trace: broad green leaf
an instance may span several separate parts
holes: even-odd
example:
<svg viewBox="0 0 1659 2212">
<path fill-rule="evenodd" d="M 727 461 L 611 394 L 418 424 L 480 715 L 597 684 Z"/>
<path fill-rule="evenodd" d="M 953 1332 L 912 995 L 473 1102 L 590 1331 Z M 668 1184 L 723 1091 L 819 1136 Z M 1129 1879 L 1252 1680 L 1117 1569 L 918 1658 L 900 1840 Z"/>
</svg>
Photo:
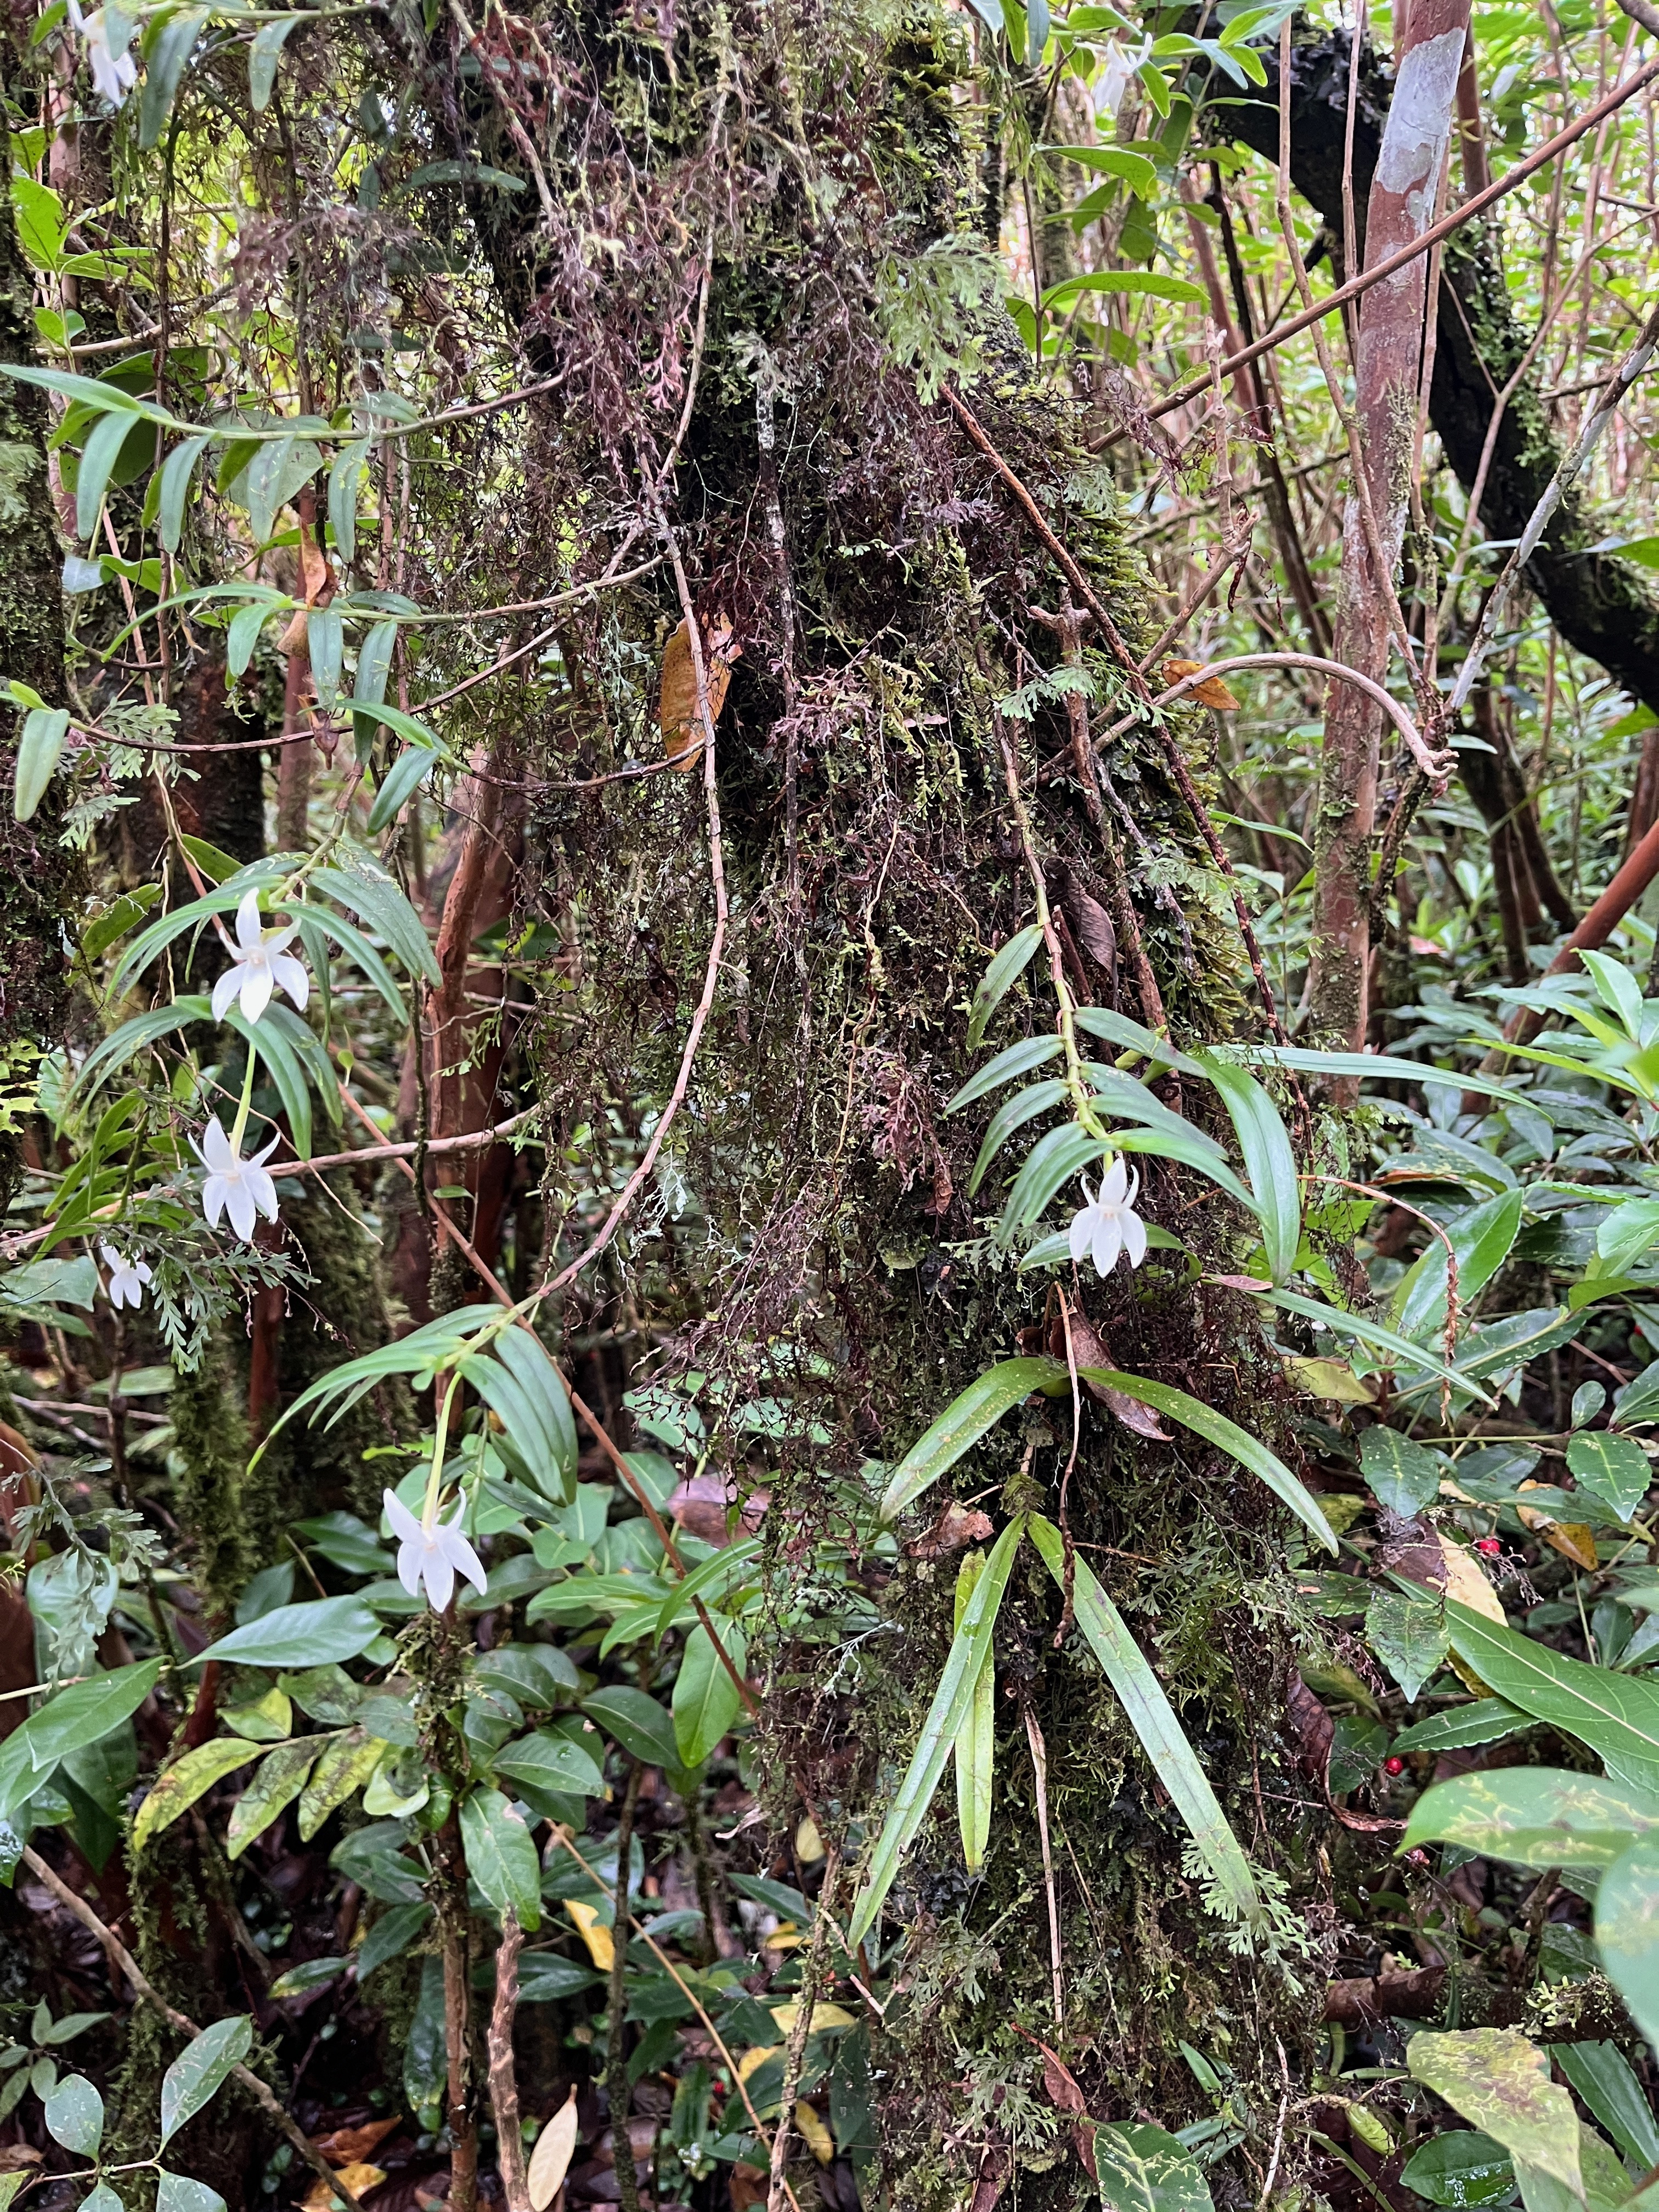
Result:
<svg viewBox="0 0 1659 2212">
<path fill-rule="evenodd" d="M 356 1979 L 360 1990 L 377 1967 L 404 1953 L 432 1919 L 434 1909 L 430 1905 L 422 1903 L 395 1905 L 381 1912 L 375 1919 L 356 1955 Z"/>
<path fill-rule="evenodd" d="M 1579 1739 L 1602 1758 L 1609 1778 L 1631 1789 L 1659 1795 L 1659 1686 L 1561 1656 L 1544 1644 L 1491 1621 L 1455 1601 L 1446 1601 L 1451 1646 L 1486 1686 L 1510 1704 Z"/>
<path fill-rule="evenodd" d="M 1300 1182 L 1295 1154 L 1279 1113 L 1261 1085 L 1243 1069 L 1200 1051 L 1194 1054 L 1225 1104 L 1240 1146 L 1261 1226 L 1269 1274 L 1277 1285 L 1292 1271 L 1301 1237 Z"/>
<path fill-rule="evenodd" d="M 975 1875 L 981 1869 L 988 1838 L 994 1763 L 994 1670 L 992 1654 L 988 1648 L 969 1705 L 953 1742 L 959 1826 L 967 1871 Z M 959 1633 L 969 1602 L 985 1567 L 985 1554 L 976 1550 L 965 1553 L 959 1567 L 954 1597 L 953 1633 Z"/>
<path fill-rule="evenodd" d="M 1475 1699 L 1472 1704 L 1437 1713 L 1404 1729 L 1394 1739 L 1392 1748 L 1395 1753 L 1433 1753 L 1469 1747 L 1499 1740 L 1536 1725 L 1530 1717 L 1497 1697 Z"/>
<path fill-rule="evenodd" d="M 199 459 L 211 441 L 208 436 L 199 435 L 185 439 L 172 449 L 162 465 L 158 515 L 160 539 L 165 551 L 176 555 L 181 540 L 184 508 L 192 476 Z"/>
<path fill-rule="evenodd" d="M 1510 2196 L 1516 2182 L 1510 2154 L 1491 2137 L 1478 2132 L 1457 2130 L 1440 2135 L 1419 2146 L 1400 2175 L 1406 2186 L 1446 2212 L 1464 2212 L 1464 2209 L 1497 2203 Z"/>
<path fill-rule="evenodd" d="M 1583 2192 L 1578 2148 L 1578 2124 L 1568 2091 L 1550 2081 L 1547 2057 L 1516 2031 L 1488 2028 L 1446 2033 L 1423 2031 L 1412 2038 L 1406 2052 L 1411 2075 L 1441 2096 L 1475 2127 L 1506 2149 L 1513 2160 L 1540 2170 L 1583 2202 Z"/>
<path fill-rule="evenodd" d="M 1202 2170 L 1182 2143 L 1160 2127 L 1150 2124 L 1127 2122 L 1094 2126 L 1091 2134 L 1102 2204 L 1109 2212 L 1211 2212 L 1213 2199 Z"/>
<path fill-rule="evenodd" d="M 1659 1797 L 1648 1797 L 1598 1778 L 1550 1769 L 1510 1768 L 1467 1774 L 1433 1785 L 1414 1804 L 1401 1849 L 1428 1840 L 1452 1843 L 1479 1855 L 1534 1866 L 1608 1867 L 1640 1836 L 1659 1837 Z"/>
<path fill-rule="evenodd" d="M 237 1734 L 256 1742 L 275 1743 L 289 1738 L 293 1726 L 293 1707 L 291 1699 L 281 1688 L 273 1686 L 251 1702 L 223 1711 L 224 1723 Z"/>
<path fill-rule="evenodd" d="M 272 2001 L 304 1995 L 336 1979 L 344 1972 L 351 1962 L 346 1957 L 322 1957 L 305 1961 L 284 1972 L 270 1984 L 268 1994 Z"/>
<path fill-rule="evenodd" d="M 1411 1516 L 1438 1498 L 1441 1480 L 1448 1470 L 1443 1462 L 1398 1431 L 1378 1423 L 1365 1430 L 1359 1439 L 1360 1463 L 1367 1485 L 1382 1504 L 1402 1516 Z"/>
<path fill-rule="evenodd" d="M 193 1748 L 160 1774 L 139 1808 L 133 1826 L 133 1848 L 140 1850 L 152 1837 L 165 1829 L 225 1776 L 258 1756 L 258 1747 L 242 1738 L 218 1738 Z"/>
<path fill-rule="evenodd" d="M 434 750 L 414 744 L 404 747 L 392 763 L 374 795 L 367 825 L 370 836 L 378 835 L 423 784 L 441 757 Z"/>
<path fill-rule="evenodd" d="M 1139 1401 L 1197 1433 L 1259 1477 L 1334 1555 L 1338 1552 L 1337 1540 L 1317 1502 L 1302 1483 L 1264 1443 L 1212 1408 L 1171 1386 L 1116 1370 L 1083 1369 L 1079 1371 L 1088 1380 Z"/>
<path fill-rule="evenodd" d="M 1364 1629 L 1368 1644 L 1389 1669 L 1407 1700 L 1414 1700 L 1445 1661 L 1449 1642 L 1438 1599 L 1425 1594 L 1410 1595 L 1378 1590 L 1370 1598 Z"/>
<path fill-rule="evenodd" d="M 107 2182 L 100 2180 L 82 2203 L 79 2212 L 126 2212 L 123 2200 Z M 0 2212 L 5 2212 L 16 2193 L 16 2187 L 7 2188 L 0 2182 Z M 21 2185 L 25 2177 L 21 2172 L 4 2177 L 4 2180 Z"/>
<path fill-rule="evenodd" d="M 971 1595 L 951 1645 L 916 1749 L 884 1824 L 847 1936 L 848 1948 L 855 1949 L 873 1926 L 903 1856 L 923 1823 L 992 1647 L 995 1620 L 1025 1523 L 1023 1516 L 1015 1516 L 999 1537 Z"/>
<path fill-rule="evenodd" d="M 231 1632 L 187 1662 L 193 1667 L 210 1659 L 252 1666 L 298 1669 L 359 1656 L 380 1632 L 377 1616 L 356 1597 L 339 1596 L 278 1607 Z M 342 1370 L 336 1370 L 331 1379 L 337 1382 Z"/>
<path fill-rule="evenodd" d="M 1633 1438 L 1606 1431 L 1582 1432 L 1572 1437 L 1567 1447 L 1567 1466 L 1580 1486 L 1612 1507 L 1622 1521 L 1628 1523 L 1652 1484 L 1653 1470 L 1645 1453 Z"/>
<path fill-rule="evenodd" d="M 1034 923 L 1017 933 L 994 957 L 975 992 L 970 1011 L 966 1042 L 970 1051 L 979 1044 L 993 1014 L 1042 942 L 1043 933 L 1040 924 Z"/>
<path fill-rule="evenodd" d="M 185 9 L 155 20 L 141 41 L 145 66 L 140 104 L 140 149 L 150 150 L 161 142 L 180 80 L 209 13 L 205 9 Z"/>
<path fill-rule="evenodd" d="M 364 439 L 354 441 L 341 449 L 329 473 L 327 497 L 328 520 L 340 558 L 349 564 L 355 556 L 355 538 L 358 487 L 371 447 L 371 440 Z"/>
<path fill-rule="evenodd" d="M 459 1815 L 469 1875 L 499 1915 L 511 1909 L 526 1931 L 534 1931 L 540 1924 L 539 1857 L 526 1823 L 500 1791 L 477 1787 L 463 1798 Z"/>
<path fill-rule="evenodd" d="M 313 1765 L 331 1739 L 319 1735 L 300 1738 L 279 1746 L 265 1757 L 231 1812 L 226 1850 L 230 1859 L 235 1860 L 301 1791 Z"/>
<path fill-rule="evenodd" d="M 1565 2043 L 1552 2046 L 1555 2063 L 1599 2124 L 1612 2136 L 1621 2152 L 1644 2171 L 1659 2162 L 1659 2125 L 1632 2067 L 1614 2043 Z"/>
<path fill-rule="evenodd" d="M 15 777 L 14 814 L 19 822 L 33 817 L 58 764 L 71 720 L 68 710 L 33 708 L 25 714 L 18 742 Z"/>
<path fill-rule="evenodd" d="M 199 2180 L 174 2174 L 165 2169 L 158 2169 L 155 2212 L 227 2212 L 223 2198 L 210 2185 Z"/>
<path fill-rule="evenodd" d="M 1659 1239 L 1659 1198 L 1632 1199 L 1615 1207 L 1601 1222 L 1596 1231 L 1596 1251 L 1610 1274 L 1621 1275 Z"/>
<path fill-rule="evenodd" d="M 1643 995 L 1640 985 L 1628 969 L 1604 952 L 1591 950 L 1579 955 L 1584 967 L 1590 975 L 1601 1001 L 1618 1018 L 1632 1040 L 1639 1034 L 1643 1012 Z"/>
<path fill-rule="evenodd" d="M 86 436 L 76 479 L 76 532 L 81 539 L 90 539 L 95 528 L 112 471 L 133 426 L 131 417 L 118 410 L 101 413 Z"/>
<path fill-rule="evenodd" d="M 1473 1209 L 1447 1230 L 1457 1263 L 1457 1291 L 1460 1310 L 1465 1310 L 1506 1260 L 1520 1231 L 1524 1198 L 1519 1188 L 1507 1191 Z M 1448 1263 L 1445 1247 L 1437 1237 L 1402 1279 L 1391 1301 L 1390 1320 L 1407 1338 L 1420 1338 L 1443 1328 L 1447 1312 Z"/>
<path fill-rule="evenodd" d="M 549 1790 L 602 1797 L 605 1787 L 601 1769 L 583 1746 L 554 1729 L 544 1729 L 511 1742 L 493 1756 L 492 1763 L 497 1773 Z M 727 1686 L 735 1698 L 738 1692 L 726 1676 Z"/>
<path fill-rule="evenodd" d="M 957 1112 L 998 1087 L 1060 1055 L 1064 1048 L 1060 1036 L 1049 1034 L 1023 1040 L 1000 1052 L 955 1094 L 946 1108 L 947 1114 Z"/>
<path fill-rule="evenodd" d="M 63 2147 L 81 2157 L 95 2158 L 101 2144 L 105 2118 L 104 2103 L 95 2086 L 83 2076 L 68 2075 L 58 2081 L 45 2100 L 43 2118 L 49 2134 Z"/>
<path fill-rule="evenodd" d="M 250 46 L 248 67 L 251 104 L 255 113 L 264 113 L 271 98 L 283 46 L 300 19 L 293 15 L 262 24 Z"/>
<path fill-rule="evenodd" d="M 913 1446 L 893 1473 L 881 1501 L 879 1519 L 889 1522 L 944 1474 L 1015 1405 L 1036 1390 L 1054 1389 L 1067 1379 L 1064 1364 L 1042 1357 L 1000 1362 L 963 1391 Z"/>
<path fill-rule="evenodd" d="M 1042 149 L 1051 156 L 1073 161 L 1099 174 L 1111 176 L 1126 184 L 1137 197 L 1144 200 L 1152 198 L 1157 190 L 1157 171 L 1154 163 L 1144 155 L 1124 149 L 1089 145 L 1051 145 Z"/>
<path fill-rule="evenodd" d="M 1607 1869 L 1598 1885 L 1594 1931 L 1602 1962 L 1650 2047 L 1659 2046 L 1659 1833 L 1650 1829 Z"/>
<path fill-rule="evenodd" d="M 210 2101 L 252 2047 L 252 2021 L 249 2016 L 236 2014 L 218 2021 L 197 2035 L 167 2070 L 161 2086 L 160 2111 L 161 2142 L 163 2146 Z"/>
<path fill-rule="evenodd" d="M 1076 1623 L 1104 1671 L 1163 1785 L 1185 1823 L 1235 1918 L 1251 1929 L 1261 1923 L 1262 1906 L 1249 1865 L 1156 1674 L 1129 1634 L 1121 1616 L 1080 1555 L 1073 1558 L 1073 1589 Z M 1042 1516 L 1031 1516 L 1031 1538 L 1058 1583 L 1064 1588 L 1066 1577 L 1065 1547 L 1058 1528 Z"/>
<path fill-rule="evenodd" d="M 1202 288 L 1188 281 L 1154 272 L 1133 270 L 1097 271 L 1061 280 L 1043 293 L 1045 312 L 1061 313 L 1085 295 L 1106 294 L 1149 296 L 1176 303 L 1202 304 L 1206 296 Z"/>
<path fill-rule="evenodd" d="M 354 1730 L 328 1742 L 300 1795 L 298 1826 L 301 1840 L 308 1842 L 319 1830 L 330 1815 L 369 1781 L 391 1747 L 381 1739 L 357 1737 Z"/>
<path fill-rule="evenodd" d="M 162 1662 L 155 1659 L 95 1675 L 53 1694 L 7 1741 L 5 1751 L 15 1756 L 15 1747 L 23 1750 L 36 1773 L 57 1764 L 61 1759 L 101 1739 L 127 1721 L 149 1695 L 160 1675 Z"/>
<path fill-rule="evenodd" d="M 672 1711 L 681 1764 L 689 1768 L 701 1765 L 736 1721 L 743 1705 L 741 1692 L 703 1624 L 700 1623 L 688 1634 L 672 1694 Z M 733 1620 L 715 1619 L 720 1644 L 740 1675 L 746 1665 L 747 1641 L 741 1626 Z"/>
<path fill-rule="evenodd" d="M 648 1765 L 671 1769 L 682 1762 L 671 1716 L 659 1701 L 643 1691 L 624 1685 L 599 1688 L 583 1702 L 582 1709 L 632 1757 Z"/>
</svg>

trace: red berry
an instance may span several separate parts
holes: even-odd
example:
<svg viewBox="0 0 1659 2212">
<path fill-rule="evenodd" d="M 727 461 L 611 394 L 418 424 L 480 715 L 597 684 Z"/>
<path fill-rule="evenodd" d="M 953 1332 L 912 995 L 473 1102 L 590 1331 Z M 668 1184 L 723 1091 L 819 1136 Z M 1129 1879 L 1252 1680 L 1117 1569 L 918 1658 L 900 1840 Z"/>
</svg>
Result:
<svg viewBox="0 0 1659 2212">
<path fill-rule="evenodd" d="M 1487 1556 L 1495 1556 L 1500 1553 L 1502 1548 L 1500 1540 L 1495 1537 L 1490 1536 L 1477 1540 L 1474 1547 L 1477 1551 Z"/>
<path fill-rule="evenodd" d="M 1392 1777 L 1397 1776 L 1405 1771 L 1406 1763 L 1403 1758 L 1396 1755 L 1388 1758 L 1384 1762 L 1384 1772 Z"/>
</svg>

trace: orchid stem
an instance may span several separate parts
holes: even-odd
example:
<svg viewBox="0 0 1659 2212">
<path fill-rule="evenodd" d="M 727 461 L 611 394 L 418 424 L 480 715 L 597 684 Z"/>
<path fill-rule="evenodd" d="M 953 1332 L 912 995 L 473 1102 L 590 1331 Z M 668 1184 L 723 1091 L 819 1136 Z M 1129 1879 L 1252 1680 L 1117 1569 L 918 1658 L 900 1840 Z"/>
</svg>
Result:
<svg viewBox="0 0 1659 2212">
<path fill-rule="evenodd" d="M 440 1404 L 436 1424 L 432 1461 L 422 1510 L 422 1527 L 428 1534 L 435 1525 L 442 1480 L 447 1436 L 453 1401 L 462 1378 L 458 1370 L 452 1376 Z"/>
<path fill-rule="evenodd" d="M 242 1141 L 250 1115 L 256 1068 L 256 1056 L 251 1038 L 248 1042 L 246 1071 L 242 1092 L 230 1139 L 233 1156 L 240 1158 Z"/>
</svg>

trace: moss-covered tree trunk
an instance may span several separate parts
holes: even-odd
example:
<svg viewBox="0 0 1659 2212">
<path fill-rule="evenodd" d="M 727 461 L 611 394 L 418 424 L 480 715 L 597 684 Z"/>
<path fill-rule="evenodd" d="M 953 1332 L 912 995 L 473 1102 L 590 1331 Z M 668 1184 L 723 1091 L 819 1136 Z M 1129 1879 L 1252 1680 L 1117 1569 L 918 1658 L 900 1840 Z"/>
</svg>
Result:
<svg viewBox="0 0 1659 2212">
<path fill-rule="evenodd" d="M 951 96 L 960 23 L 799 7 L 683 10 L 646 38 L 629 15 L 542 9 L 526 35 L 434 53 L 428 95 L 458 153 L 525 179 L 473 202 L 503 301 L 539 374 L 559 381 L 538 428 L 526 533 L 580 536 L 579 575 L 596 576 L 627 542 L 662 556 L 644 582 L 578 615 L 566 645 L 580 743 L 530 764 L 556 780 L 659 757 L 659 670 L 683 612 L 673 562 L 682 562 L 705 641 L 731 635 L 713 810 L 695 773 L 545 789 L 533 802 L 528 863 L 566 932 L 545 1085 L 567 1133 L 637 1125 L 638 1098 L 670 1096 L 715 937 L 714 814 L 731 915 L 711 1016 L 655 1188 L 575 1294 L 650 1312 L 668 1339 L 654 1372 L 714 1377 L 712 1465 L 770 1487 L 775 1542 L 834 1526 L 865 1461 L 894 1461 L 977 1373 L 1046 1335 L 1043 1277 L 1021 1279 L 990 1238 L 1004 1185 L 969 1192 L 988 1108 L 951 1117 L 947 1103 L 986 1052 L 969 1049 L 967 1006 L 993 951 L 1032 917 L 1034 858 L 1060 912 L 1076 994 L 1206 1040 L 1251 1030 L 1231 902 L 1151 726 L 1106 744 L 1094 769 L 1055 670 L 1075 588 L 1049 542 L 1060 538 L 1117 634 L 1081 624 L 1094 739 L 1137 694 L 1130 658 L 1155 628 L 1107 469 L 1090 458 L 1069 403 L 1038 386 L 971 240 L 981 157 Z M 1253 2080 L 1278 2081 L 1286 1999 L 1205 1905 L 1180 1823 L 1035 1556 L 1018 1568 L 998 1637 L 996 1808 L 984 1878 L 966 1878 L 945 1791 L 896 1890 L 886 1931 L 910 1930 L 899 1991 L 871 2039 L 891 2203 L 941 2208 L 1022 2175 L 1021 2204 L 1083 2204 L 1092 2193 L 1023 2027 L 1063 2049 L 1098 2117 L 1201 2109 L 1182 2037 Z M 1287 1788 L 1280 1706 L 1296 1603 L 1281 1513 L 1215 1455 L 1138 1436 L 1085 1404 L 1069 1492 L 1070 1521 L 1160 1672 L 1247 1850 L 1295 1875 L 1295 1820 L 1263 1813 Z M 864 1570 L 880 1624 L 851 1651 L 805 1644 L 775 1671 L 761 1745 L 779 1835 L 811 1804 L 857 1857 L 909 1757 L 950 1638 L 957 1560 L 917 1542 Z M 1120 1365 L 1163 1377 L 1265 1432 L 1294 1463 L 1278 1374 L 1242 1298 L 1182 1267 L 1084 1280 L 1073 1313 Z M 1074 1438 L 1063 1399 L 1012 1417 L 959 1474 L 959 1492 L 998 1520 L 1024 1502 L 1054 1510 Z M 1239 1223 L 1163 1164 L 1146 1164 L 1144 1204 L 1224 1275 L 1245 1256 Z M 1057 2021 L 1032 1744 L 1044 1744 L 1063 2018 Z M 938 392 L 957 386 L 1048 521 L 1041 530 Z M 1044 983 L 1007 1001 L 991 1042 L 1053 1026 Z M 759 1451 L 741 1409 L 762 1395 L 792 1407 L 788 1446 Z M 1202 791 L 1207 722 L 1193 713 L 1173 732 Z M 1032 832 L 1029 857 L 1005 773 L 1012 757 Z"/>
<path fill-rule="evenodd" d="M 0 982 L 0 1088 L 31 1073 L 32 1048 L 49 1048 L 58 1036 L 66 1000 L 69 951 L 64 926 L 65 893 L 75 864 L 59 842 L 61 823 L 50 793 L 26 823 L 15 820 L 13 794 L 20 715 L 9 702 L 0 705 L 0 934 L 8 950 Z M 60 579 L 62 562 L 45 445 L 46 395 L 8 379 L 0 379 L 0 680 L 19 680 L 54 707 L 64 702 L 64 632 Z M 36 360 L 33 276 L 20 245 L 9 195 L 0 209 L 0 361 L 16 364 Z M 10 1201 L 20 1155 L 0 1108 L 0 1217 Z M 9 86 L 15 81 L 15 56 L 9 36 L 0 40 L 0 63 Z M 11 173 L 9 137 L 0 118 L 0 161 Z"/>
</svg>

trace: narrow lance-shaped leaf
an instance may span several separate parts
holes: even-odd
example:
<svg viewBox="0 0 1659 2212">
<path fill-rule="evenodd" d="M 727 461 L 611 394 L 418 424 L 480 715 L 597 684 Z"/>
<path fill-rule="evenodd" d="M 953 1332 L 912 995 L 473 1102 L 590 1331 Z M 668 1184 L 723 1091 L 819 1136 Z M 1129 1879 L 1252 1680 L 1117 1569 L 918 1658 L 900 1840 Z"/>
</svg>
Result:
<svg viewBox="0 0 1659 2212">
<path fill-rule="evenodd" d="M 1074 1554 L 1072 1564 L 1073 1603 L 1077 1625 L 1107 1675 L 1157 1772 L 1236 1917 L 1248 1926 L 1256 1926 L 1262 1917 L 1261 1902 L 1248 1862 L 1156 1675 L 1086 1563 Z M 1058 1583 L 1064 1588 L 1067 1567 L 1060 1530 L 1042 1516 L 1031 1517 L 1032 1539 Z"/>
<path fill-rule="evenodd" d="M 269 105 L 274 87 L 283 46 L 300 19 L 291 16 L 264 23 L 256 34 L 249 52 L 249 80 L 251 105 L 256 113 L 263 113 Z"/>
<path fill-rule="evenodd" d="M 1639 1791 L 1659 1794 L 1659 1686 L 1562 1656 L 1541 1643 L 1497 1625 L 1466 1606 L 1449 1599 L 1445 1608 L 1452 1649 L 1488 1687 L 1511 1705 L 1578 1738 L 1602 1758 L 1609 1779 Z"/>
<path fill-rule="evenodd" d="M 1024 1516 L 1017 1516 L 998 1538 L 969 1601 L 922 1729 L 920 1742 L 884 1825 L 848 1929 L 848 1946 L 855 1948 L 873 1925 L 905 1854 L 925 1819 L 950 1752 L 973 1698 L 981 1670 L 991 1649 L 995 1620 L 1024 1526 Z"/>
<path fill-rule="evenodd" d="M 1036 1390 L 1056 1389 L 1068 1379 L 1065 1365 L 1044 1357 L 1000 1362 L 963 1391 L 910 1449 L 893 1473 L 880 1504 L 880 1519 L 889 1522 L 943 1474 L 1013 1406 Z"/>
<path fill-rule="evenodd" d="M 211 441 L 206 435 L 188 438 L 173 447 L 166 459 L 161 470 L 158 518 L 161 544 L 168 554 L 176 554 L 181 540 L 185 503 L 198 461 Z"/>
<path fill-rule="evenodd" d="M 953 1744 L 958 1817 L 966 1867 L 970 1875 L 980 1872 L 988 1838 L 994 1761 L 994 1669 L 992 1652 L 988 1648 L 968 1708 Z M 967 1607 L 985 1568 L 985 1554 L 976 1550 L 965 1553 L 959 1567 L 954 1600 L 953 1632 L 960 1633 Z"/>
<path fill-rule="evenodd" d="M 18 744 L 15 777 L 14 816 L 20 823 L 33 818 L 60 759 L 71 719 L 68 709 L 30 708 L 24 716 Z"/>
<path fill-rule="evenodd" d="M 1295 1155 L 1281 1116 L 1262 1086 L 1243 1069 L 1200 1053 L 1198 1056 L 1227 1109 L 1241 1147 L 1261 1227 L 1269 1273 L 1275 1284 L 1285 1280 L 1293 1267 L 1301 1235 L 1300 1183 Z"/>
<path fill-rule="evenodd" d="M 1034 923 L 1017 933 L 993 957 L 975 994 L 969 1015 L 967 1040 L 969 1049 L 978 1045 L 994 1012 L 1030 960 L 1043 939 L 1041 925 Z"/>
<path fill-rule="evenodd" d="M 341 450 L 329 473 L 327 497 L 328 519 L 341 561 L 349 563 L 355 556 L 355 538 L 358 484 L 370 450 L 370 440 L 356 440 Z"/>
<path fill-rule="evenodd" d="M 103 412 L 88 433 L 82 450 L 76 481 L 76 529 L 79 538 L 90 539 L 98 520 L 109 477 L 123 445 L 134 427 L 131 418 L 120 411 Z"/>
</svg>

